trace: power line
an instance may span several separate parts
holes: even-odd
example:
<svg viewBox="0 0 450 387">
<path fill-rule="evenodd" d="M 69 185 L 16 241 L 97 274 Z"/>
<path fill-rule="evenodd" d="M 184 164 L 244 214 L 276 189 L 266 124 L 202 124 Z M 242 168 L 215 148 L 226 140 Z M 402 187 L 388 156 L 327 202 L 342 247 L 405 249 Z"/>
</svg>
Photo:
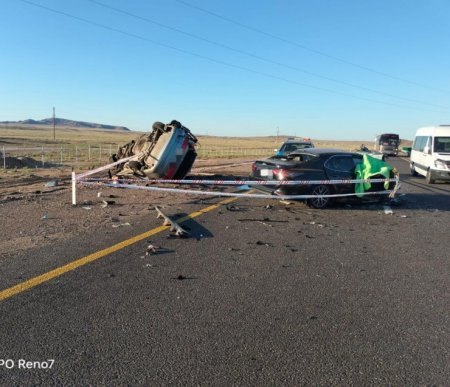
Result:
<svg viewBox="0 0 450 387">
<path fill-rule="evenodd" d="M 296 47 L 333 60 L 382 76 L 402 82 L 428 89 L 445 93 L 446 91 L 432 87 L 413 81 L 402 78 L 362 65 L 350 61 L 324 52 L 304 45 L 294 41 L 286 39 L 282 37 L 262 30 L 243 23 L 192 4 L 184 0 L 175 0 L 175 1 L 193 9 L 197 10 L 243 28 L 285 43 Z"/>
<path fill-rule="evenodd" d="M 29 0 L 19 0 L 25 3 L 45 10 L 54 13 L 79 21 L 107 30 L 150 43 L 162 47 L 211 62 L 240 70 L 272 79 L 279 80 L 284 82 L 325 92 L 339 95 L 355 99 L 362 100 L 374 103 L 397 107 L 418 110 L 433 112 L 437 112 L 429 109 L 424 109 L 392 103 L 380 101 L 341 92 L 334 90 L 307 84 L 279 76 L 263 72 L 213 58 L 186 50 L 135 34 L 112 27 L 93 21 L 61 11 L 39 4 L 33 2 Z"/>
<path fill-rule="evenodd" d="M 449 107 L 433 104 L 427 102 L 395 95 L 393 94 L 358 85 L 317 73 L 309 71 L 287 64 L 267 58 L 239 49 L 205 38 L 159 22 L 146 17 L 141 16 L 119 8 L 111 6 L 96 0 L 86 0 L 100 6 L 128 16 L 157 26 L 204 42 L 250 57 L 254 58 L 258 60 L 300 72 L 318 78 L 330 81 L 377 94 L 394 98 L 405 101 L 434 107 L 447 110 Z"/>
</svg>

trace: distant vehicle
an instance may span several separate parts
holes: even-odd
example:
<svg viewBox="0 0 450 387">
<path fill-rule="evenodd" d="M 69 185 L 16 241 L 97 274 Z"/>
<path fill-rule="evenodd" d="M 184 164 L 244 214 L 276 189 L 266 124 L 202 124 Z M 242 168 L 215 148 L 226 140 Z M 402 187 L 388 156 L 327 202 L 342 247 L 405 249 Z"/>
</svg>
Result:
<svg viewBox="0 0 450 387">
<path fill-rule="evenodd" d="M 307 139 L 304 138 L 300 139 L 292 138 L 288 138 L 282 145 L 279 149 L 275 149 L 275 156 L 278 157 L 284 157 L 293 152 L 299 149 L 314 148 L 314 144 L 313 143 L 309 138 Z"/>
<path fill-rule="evenodd" d="M 382 153 L 389 156 L 398 156 L 399 146 L 401 141 L 398 134 L 387 133 L 385 134 L 377 135 L 375 142 L 374 150 Z"/>
<path fill-rule="evenodd" d="M 386 155 L 380 152 L 376 151 L 372 151 L 369 149 L 363 143 L 360 148 L 354 151 L 356 152 L 363 155 L 364 154 L 366 154 L 372 157 L 385 161 L 386 157 Z"/>
<path fill-rule="evenodd" d="M 115 168 L 110 171 L 110 175 L 123 176 L 132 176 L 152 178 L 182 179 L 188 174 L 197 156 L 195 145 L 198 139 L 185 127 L 179 122 L 174 120 L 167 125 L 157 121 L 153 124 L 151 133 L 145 134 L 121 147 L 118 152 L 110 157 L 113 162 L 134 155 L 140 155 L 137 159 L 120 164 Z"/>
<path fill-rule="evenodd" d="M 437 180 L 441 180 L 450 181 L 450 125 L 439 125 L 441 126 L 426 127 L 418 129 L 416 133 L 410 156 L 410 166 L 411 174 L 415 176 L 418 174 L 425 176 L 427 183 L 432 184 Z"/>
<path fill-rule="evenodd" d="M 363 161 L 363 154 L 332 149 L 308 148 L 292 152 L 286 160 L 274 157 L 261 161 L 256 161 L 252 166 L 252 171 L 250 177 L 256 180 L 278 180 L 282 181 L 289 180 L 344 180 L 356 178 L 355 167 Z M 319 195 L 306 200 L 307 204 L 314 208 L 325 208 L 331 203 L 333 198 L 318 196 L 323 195 L 355 193 L 355 183 L 344 184 L 284 185 L 280 182 L 280 186 L 259 186 L 262 190 L 270 191 L 274 194 L 283 195 Z M 370 192 L 385 191 L 384 183 L 372 183 Z M 393 189 L 395 182 L 389 183 L 389 189 Z M 382 178 L 382 175 L 376 175 L 372 178 Z M 379 194 L 384 198 L 388 194 Z M 395 172 L 391 171 L 392 178 Z"/>
</svg>

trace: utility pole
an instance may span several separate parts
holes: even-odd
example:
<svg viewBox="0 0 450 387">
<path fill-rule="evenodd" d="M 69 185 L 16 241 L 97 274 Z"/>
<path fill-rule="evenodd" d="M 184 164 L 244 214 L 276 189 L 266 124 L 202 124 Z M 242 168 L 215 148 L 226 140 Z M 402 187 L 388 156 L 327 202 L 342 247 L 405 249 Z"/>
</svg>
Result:
<svg viewBox="0 0 450 387">
<path fill-rule="evenodd" d="M 55 130 L 55 107 L 53 107 L 53 140 L 56 141 Z"/>
</svg>

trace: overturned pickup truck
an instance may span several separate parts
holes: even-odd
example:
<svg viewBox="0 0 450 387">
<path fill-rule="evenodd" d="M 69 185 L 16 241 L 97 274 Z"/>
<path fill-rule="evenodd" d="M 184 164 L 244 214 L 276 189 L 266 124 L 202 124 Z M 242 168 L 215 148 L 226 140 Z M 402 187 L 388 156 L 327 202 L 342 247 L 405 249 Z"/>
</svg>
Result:
<svg viewBox="0 0 450 387">
<path fill-rule="evenodd" d="M 136 155 L 137 157 L 118 165 L 109 171 L 110 176 L 132 176 L 152 178 L 182 179 L 188 174 L 197 156 L 195 145 L 198 139 L 185 127 L 179 122 L 174 120 L 168 124 L 164 124 L 160 122 L 154 122 L 151 133 L 142 135 L 136 139 L 119 148 L 118 153 L 111 156 L 111 161 L 114 162 Z"/>
</svg>

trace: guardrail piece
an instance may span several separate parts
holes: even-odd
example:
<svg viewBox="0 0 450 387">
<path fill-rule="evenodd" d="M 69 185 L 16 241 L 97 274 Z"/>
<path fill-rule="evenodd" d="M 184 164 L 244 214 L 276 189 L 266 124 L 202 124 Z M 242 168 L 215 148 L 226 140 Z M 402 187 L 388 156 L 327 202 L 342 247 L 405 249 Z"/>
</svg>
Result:
<svg viewBox="0 0 450 387">
<path fill-rule="evenodd" d="M 154 207 L 157 212 L 158 213 L 157 218 L 162 218 L 164 219 L 163 224 L 163 226 L 169 226 L 170 224 L 170 231 L 174 233 L 174 235 L 175 235 L 179 237 L 185 236 L 190 234 L 185 230 L 177 223 L 171 219 L 166 215 L 156 206 L 154 206 Z"/>
</svg>

